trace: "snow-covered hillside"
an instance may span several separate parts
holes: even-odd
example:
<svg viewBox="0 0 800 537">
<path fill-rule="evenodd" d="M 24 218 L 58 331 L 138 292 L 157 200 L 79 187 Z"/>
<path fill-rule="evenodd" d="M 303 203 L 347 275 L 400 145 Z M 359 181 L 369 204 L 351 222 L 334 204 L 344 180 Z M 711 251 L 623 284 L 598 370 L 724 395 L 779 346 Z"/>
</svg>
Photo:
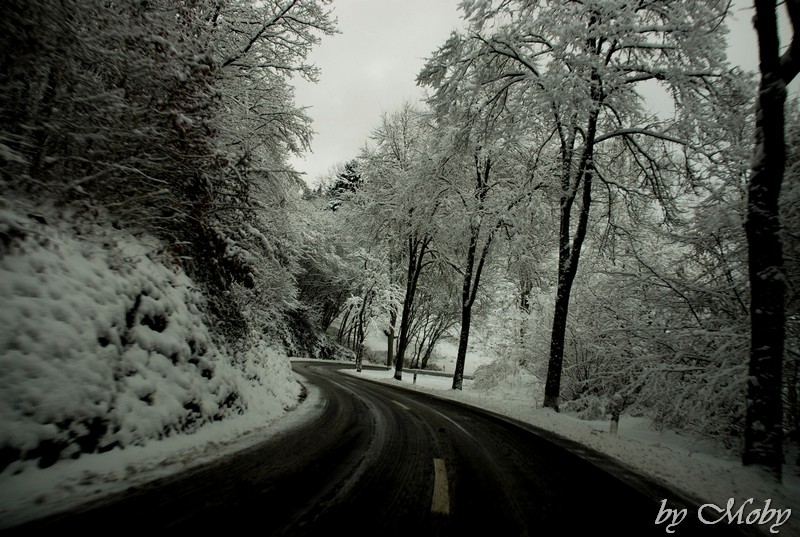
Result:
<svg viewBox="0 0 800 537">
<path fill-rule="evenodd" d="M 79 217 L 45 218 L 8 200 L 0 200 L 0 473 L 9 475 L 35 464 L 43 468 L 63 459 L 137 445 L 179 433 L 191 433 L 207 423 L 251 412 L 263 422 L 279 416 L 297 402 L 302 392 L 285 354 L 255 334 L 238 352 L 212 338 L 204 313 L 204 298 L 165 245 L 150 237 L 135 236 L 104 224 L 87 224 L 86 214 Z"/>
</svg>

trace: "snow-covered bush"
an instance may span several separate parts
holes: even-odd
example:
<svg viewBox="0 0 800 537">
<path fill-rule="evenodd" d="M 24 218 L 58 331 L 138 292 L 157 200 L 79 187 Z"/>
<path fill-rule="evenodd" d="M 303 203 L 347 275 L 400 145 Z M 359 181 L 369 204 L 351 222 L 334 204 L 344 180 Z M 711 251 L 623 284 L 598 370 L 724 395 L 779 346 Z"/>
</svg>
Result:
<svg viewBox="0 0 800 537">
<path fill-rule="evenodd" d="M 561 410 L 568 412 L 575 413 L 580 419 L 589 420 L 598 420 L 606 418 L 608 403 L 605 399 L 594 395 L 587 395 L 587 396 L 574 400 L 567 401 L 562 405 Z"/>
<path fill-rule="evenodd" d="M 152 239 L 144 242 L 124 233 L 99 226 L 47 225 L 6 208 L 0 214 L 0 425 L 0 469 L 17 459 L 35 459 L 44 467 L 61 458 L 138 444 L 179 432 L 190 432 L 202 424 L 253 409 L 273 417 L 296 400 L 300 390 L 285 356 L 258 340 L 240 355 L 232 355 L 214 343 L 205 320 L 205 301 L 191 280 L 179 269 L 166 267 L 169 258 L 158 252 L 160 244 Z"/>
<path fill-rule="evenodd" d="M 634 261 L 648 270 L 621 270 L 607 263 L 593 274 L 589 265 L 581 283 L 576 285 L 567 333 L 563 383 L 566 409 L 593 420 L 606 412 L 602 409 L 613 395 L 621 396 L 623 411 L 649 417 L 656 428 L 672 428 L 714 438 L 731 447 L 738 447 L 745 408 L 747 350 L 746 313 L 736 297 L 745 295 L 742 281 L 717 277 L 715 259 L 699 246 L 684 250 L 675 245 L 663 244 L 659 254 L 647 258 L 642 252 Z M 709 267 L 698 269 L 699 261 L 705 261 Z M 728 275 L 738 278 L 741 273 L 737 271 Z M 660 238 L 655 235 L 650 240 L 655 243 Z M 694 281 L 688 280 L 696 270 Z"/>
<path fill-rule="evenodd" d="M 531 385 L 531 394 L 538 395 L 535 390 L 539 388 L 539 381 L 530 371 L 512 360 L 496 359 L 494 361 L 478 366 L 473 375 L 474 381 L 472 385 L 473 389 L 481 391 L 496 390 L 501 390 L 505 387 L 519 387 L 525 385 Z"/>
<path fill-rule="evenodd" d="M 520 307 L 520 289 L 510 280 L 495 276 L 497 280 L 484 283 L 489 290 L 478 314 L 482 327 L 471 336 L 471 343 L 478 352 L 492 361 L 475 369 L 473 388 L 480 390 L 501 390 L 505 387 L 526 385 L 539 398 L 542 387 L 540 380 L 545 378 L 547 355 L 547 347 L 552 306 L 548 296 L 543 293 L 532 295 L 526 311 Z"/>
</svg>

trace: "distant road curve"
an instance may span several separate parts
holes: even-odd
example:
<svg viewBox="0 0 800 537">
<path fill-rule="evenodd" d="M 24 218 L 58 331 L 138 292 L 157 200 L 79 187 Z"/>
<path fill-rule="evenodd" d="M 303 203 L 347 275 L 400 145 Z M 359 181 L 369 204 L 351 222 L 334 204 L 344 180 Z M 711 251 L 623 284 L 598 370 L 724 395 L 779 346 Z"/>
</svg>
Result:
<svg viewBox="0 0 800 537">
<path fill-rule="evenodd" d="M 498 537 L 524 535 L 667 535 L 664 525 L 654 525 L 662 498 L 673 508 L 686 507 L 689 514 L 672 535 L 738 535 L 736 526 L 700 524 L 694 515 L 698 506 L 586 449 L 521 423 L 457 403 L 343 374 L 341 364 L 294 362 L 294 369 L 322 392 L 322 407 L 317 417 L 285 434 L 224 459 L 177 476 L 161 479 L 91 505 L 3 531 L 8 535 L 26 535 L 54 530 L 96 534 L 152 535 L 165 531 L 246 532 L 260 535 L 405 536 L 445 535 Z"/>
</svg>

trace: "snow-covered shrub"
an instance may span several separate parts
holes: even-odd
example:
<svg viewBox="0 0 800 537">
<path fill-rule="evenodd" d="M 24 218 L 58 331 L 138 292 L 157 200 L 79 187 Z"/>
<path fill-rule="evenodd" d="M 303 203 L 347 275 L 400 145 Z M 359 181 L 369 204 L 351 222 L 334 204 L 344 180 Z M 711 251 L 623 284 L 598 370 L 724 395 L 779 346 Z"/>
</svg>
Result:
<svg viewBox="0 0 800 537">
<path fill-rule="evenodd" d="M 496 360 L 490 363 L 479 366 L 474 373 L 470 388 L 471 390 L 491 392 L 493 397 L 500 396 L 510 399 L 519 398 L 522 393 L 526 399 L 533 398 L 534 406 L 538 406 L 543 389 L 543 385 L 539 378 L 526 369 L 500 360 Z"/>
<path fill-rule="evenodd" d="M 284 350 L 259 333 L 251 333 L 246 346 L 242 346 L 239 351 L 229 351 L 229 355 L 237 370 L 237 386 L 239 390 L 241 404 L 246 410 L 267 419 L 287 410 L 296 405 L 303 389 L 291 368 L 291 364 Z"/>
<path fill-rule="evenodd" d="M 318 34 L 335 31 L 328 8 L 312 0 L 301 0 L 280 11 L 271 4 L 163 1 L 107 3 L 100 0 L 8 0 L 0 18 L 0 188 L 5 196 L 28 200 L 35 211 L 29 219 L 7 208 L 0 211 L 0 367 L 0 461 L 29 457 L 47 463 L 59 457 L 142 442 L 247 409 L 252 398 L 275 387 L 264 364 L 281 362 L 280 382 L 288 368 L 284 354 L 265 350 L 279 344 L 287 310 L 297 307 L 295 236 L 287 227 L 287 194 L 299 185 L 286 160 L 308 146 L 311 119 L 295 106 L 288 78 L 292 72 L 314 77 L 314 68 L 304 61 Z M 278 400 L 295 397 L 296 382 L 289 381 Z M 261 31 L 252 32 L 252 21 L 265 21 Z M 130 234 L 147 235 L 146 246 Z M 76 212 L 63 226 L 64 211 Z M 263 70 L 264 62 L 284 67 Z"/>
<path fill-rule="evenodd" d="M 258 340 L 243 354 L 233 357 L 214 343 L 204 318 L 205 300 L 185 273 L 166 267 L 157 240 L 142 241 L 122 232 L 85 223 L 78 227 L 46 225 L 6 209 L 0 218 L 3 245 L 0 255 L 0 469 L 17 459 L 35 459 L 44 467 L 62 458 L 139 444 L 179 432 L 189 432 L 207 422 L 253 409 L 273 417 L 295 401 L 300 389 L 289 368 L 287 357 Z"/>
<path fill-rule="evenodd" d="M 641 382 L 642 387 L 637 399 L 645 414 L 651 418 L 656 428 L 675 428 L 690 431 L 698 435 L 717 438 L 727 447 L 738 449 L 744 425 L 746 393 L 747 366 L 743 356 L 736 357 L 716 363 L 705 363 L 683 368 L 661 365 L 644 372 Z"/>
<path fill-rule="evenodd" d="M 567 412 L 571 412 L 576 414 L 578 418 L 586 420 L 598 420 L 606 418 L 607 410 L 607 401 L 603 398 L 593 395 L 588 396 L 573 400 L 567 401 L 561 406 L 561 410 Z"/>
<path fill-rule="evenodd" d="M 592 420 L 601 414 L 600 406 L 617 393 L 622 399 L 623 411 L 649 417 L 654 427 L 675 429 L 713 438 L 728 447 L 739 448 L 746 402 L 748 336 L 746 329 L 746 311 L 736 297 L 744 292 L 721 277 L 708 283 L 686 282 L 687 275 L 699 256 L 665 245 L 659 258 L 646 261 L 652 271 L 638 273 L 605 271 L 586 274 L 574 291 L 565 348 L 563 385 L 564 407 Z M 714 271 L 710 268 L 700 273 L 703 278 L 710 278 Z"/>
<path fill-rule="evenodd" d="M 281 333 L 281 339 L 284 348 L 289 355 L 295 357 L 307 357 L 325 359 L 336 359 L 341 358 L 343 353 L 349 354 L 348 350 L 337 343 L 317 326 L 313 324 L 314 315 L 309 314 L 305 307 L 287 310 L 284 315 L 283 329 Z"/>
</svg>

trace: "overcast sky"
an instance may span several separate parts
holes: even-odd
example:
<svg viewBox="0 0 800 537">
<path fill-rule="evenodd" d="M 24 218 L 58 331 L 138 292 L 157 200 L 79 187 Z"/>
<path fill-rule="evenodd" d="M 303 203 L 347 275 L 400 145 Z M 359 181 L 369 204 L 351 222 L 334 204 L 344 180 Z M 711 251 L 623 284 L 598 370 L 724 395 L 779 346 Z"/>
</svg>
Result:
<svg viewBox="0 0 800 537">
<path fill-rule="evenodd" d="M 340 34 L 325 38 L 311 55 L 309 60 L 323 70 L 318 84 L 296 80 L 296 104 L 308 107 L 316 134 L 312 143 L 312 153 L 293 161 L 296 170 L 306 173 L 306 182 L 312 184 L 336 164 L 355 158 L 372 131 L 377 126 L 383 112 L 390 112 L 407 100 L 416 100 L 421 94 L 415 80 L 425 61 L 460 24 L 457 0 L 334 0 L 334 14 L 338 19 Z"/>
<path fill-rule="evenodd" d="M 296 79 L 296 104 L 308 108 L 316 134 L 312 143 L 312 151 L 302 159 L 295 159 L 291 162 L 297 170 L 305 173 L 306 182 L 312 185 L 338 163 L 354 158 L 380 120 L 381 114 L 395 109 L 405 100 L 417 100 L 422 93 L 414 81 L 425 61 L 461 23 L 457 0 L 334 0 L 334 13 L 338 20 L 340 34 L 325 38 L 308 59 L 322 70 L 320 80 L 316 85 Z M 757 51 L 754 31 L 751 24 L 752 4 L 749 0 L 736 0 L 735 20 L 730 22 L 731 34 L 729 41 L 731 61 L 751 70 L 756 69 Z"/>
</svg>

